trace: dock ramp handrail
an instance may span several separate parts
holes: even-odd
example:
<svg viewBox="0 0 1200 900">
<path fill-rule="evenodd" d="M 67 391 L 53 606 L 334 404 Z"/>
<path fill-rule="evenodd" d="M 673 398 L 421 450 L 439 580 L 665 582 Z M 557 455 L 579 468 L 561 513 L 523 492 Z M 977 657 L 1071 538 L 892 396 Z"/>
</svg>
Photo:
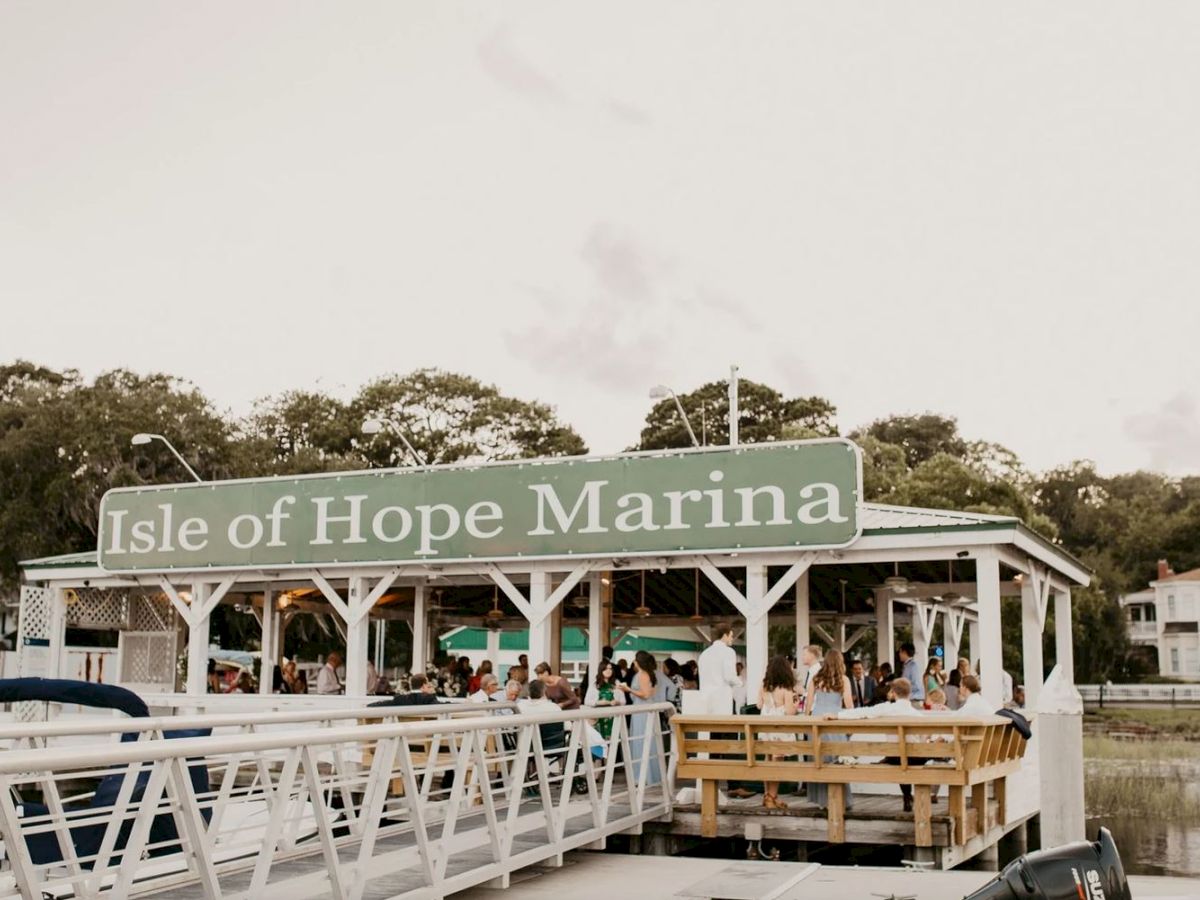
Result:
<svg viewBox="0 0 1200 900">
<path fill-rule="evenodd" d="M 48 748 L 0 752 L 0 825 L 10 868 L 0 874 L 0 898 L 169 896 L 176 897 L 334 897 L 355 900 L 364 896 L 435 897 L 493 880 L 505 885 L 511 872 L 535 863 L 558 862 L 572 848 L 601 846 L 609 835 L 639 831 L 645 822 L 671 817 L 671 773 L 659 716 L 672 710 L 669 703 L 531 714 L 502 711 L 425 721 L 335 724 L 329 727 L 174 739 L 152 738 L 93 747 Z M 68 789 L 99 780 L 102 785 L 81 805 L 63 798 Z M 364 718 L 393 715 L 397 706 L 352 711 Z M 186 717 L 189 728 L 225 721 L 226 717 Z M 612 721 L 606 740 L 587 724 Z M 111 724 L 122 730 L 151 720 L 120 720 Z"/>
</svg>

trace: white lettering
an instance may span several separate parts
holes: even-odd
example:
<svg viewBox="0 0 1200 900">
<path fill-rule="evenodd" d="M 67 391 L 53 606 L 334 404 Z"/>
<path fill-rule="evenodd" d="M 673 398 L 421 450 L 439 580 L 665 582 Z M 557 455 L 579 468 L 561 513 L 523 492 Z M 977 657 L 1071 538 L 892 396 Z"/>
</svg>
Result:
<svg viewBox="0 0 1200 900">
<path fill-rule="evenodd" d="M 178 534 L 179 545 L 184 551 L 194 552 L 202 550 L 207 544 L 208 524 L 201 518 L 188 518 L 181 523 Z M 194 543 L 193 538 L 205 538 L 201 541 Z"/>
<path fill-rule="evenodd" d="M 653 520 L 653 502 L 649 494 L 634 492 L 620 497 L 617 502 L 617 507 L 624 508 L 636 503 L 633 508 L 617 515 L 614 524 L 618 531 L 626 532 L 637 531 L 658 531 L 659 527 Z M 636 516 L 639 522 L 633 521 Z"/>
<path fill-rule="evenodd" d="M 128 513 L 128 510 L 117 510 L 106 513 L 111 523 L 110 543 L 106 553 L 113 554 L 123 554 L 128 552 L 122 548 L 122 521 Z"/>
<path fill-rule="evenodd" d="M 235 517 L 230 523 L 227 530 L 227 536 L 230 544 L 236 548 L 244 550 L 255 546 L 261 541 L 264 534 L 264 528 L 263 521 L 255 515 L 247 513 Z M 245 521 L 251 524 L 251 539 L 244 542 L 240 540 L 241 526 Z"/>
<path fill-rule="evenodd" d="M 722 489 L 710 489 L 703 492 L 710 500 L 710 520 L 704 527 L 709 528 L 728 527 L 729 523 L 725 520 L 723 506 L 724 494 Z M 709 480 L 713 483 L 718 484 L 724 480 L 724 473 L 720 470 L 712 470 L 709 475 Z"/>
<path fill-rule="evenodd" d="M 162 552 L 173 552 L 174 548 L 171 542 L 172 526 L 172 517 L 173 509 L 172 504 L 160 504 L 158 508 L 163 511 L 162 536 L 162 543 L 158 549 Z"/>
<path fill-rule="evenodd" d="M 407 509 L 397 506 L 391 506 L 379 510 L 372 519 L 372 532 L 378 540 L 387 543 L 396 543 L 408 536 L 412 527 L 412 518 Z M 400 529 L 398 533 L 390 536 L 386 534 L 384 529 L 386 520 L 389 515 L 400 516 Z"/>
<path fill-rule="evenodd" d="M 415 508 L 420 518 L 420 546 L 416 553 L 418 555 L 435 555 L 438 551 L 431 548 L 431 542 L 444 540 L 456 534 L 460 526 L 460 515 L 454 507 L 447 504 L 434 504 L 432 505 L 419 505 Z M 431 528 L 433 515 L 438 512 L 445 514 L 446 518 L 446 527 L 441 533 L 434 533 Z"/>
<path fill-rule="evenodd" d="M 344 516 L 329 516 L 329 505 L 337 498 L 331 497 L 312 498 L 312 502 L 317 506 L 316 538 L 308 543 L 315 545 L 332 544 L 333 540 L 328 536 L 328 525 L 336 523 L 347 523 L 349 527 L 349 536 L 341 543 L 365 543 L 367 539 L 362 536 L 360 523 L 362 501 L 367 499 L 367 495 L 354 495 L 343 498 L 350 506 L 350 512 Z"/>
<path fill-rule="evenodd" d="M 569 515 L 566 512 L 552 485 L 548 484 L 529 485 L 538 497 L 537 526 L 527 533 L 532 536 L 550 535 L 555 533 L 545 526 L 545 514 L 547 505 L 555 518 L 561 532 L 568 533 L 577 516 L 586 503 L 587 509 L 586 526 L 580 529 L 578 533 L 603 533 L 609 530 L 600 525 L 600 488 L 608 484 L 608 481 L 588 481 L 584 486 Z"/>
<path fill-rule="evenodd" d="M 688 500 L 698 502 L 703 499 L 703 494 L 698 490 L 690 490 L 686 491 L 669 491 L 664 493 L 669 505 L 669 520 L 662 530 L 677 530 L 690 528 L 683 520 L 683 514 L 682 510 L 684 501 Z"/>
<path fill-rule="evenodd" d="M 734 491 L 741 496 L 741 518 L 736 524 L 740 526 L 753 526 L 763 524 L 755 517 L 754 506 L 754 499 L 761 494 L 765 494 L 771 498 L 772 510 L 772 516 L 766 524 L 773 525 L 787 525 L 792 523 L 786 515 L 786 500 L 783 490 L 777 486 L 769 485 L 757 488 L 739 488 Z"/>
<path fill-rule="evenodd" d="M 296 501 L 296 497 L 289 495 L 277 498 L 271 512 L 265 517 L 271 522 L 270 539 L 265 546 L 270 547 L 281 547 L 286 545 L 281 536 L 281 521 L 290 518 L 290 514 L 281 511 L 284 504 L 293 505 Z"/>
<path fill-rule="evenodd" d="M 503 526 L 497 525 L 494 529 L 485 532 L 479 529 L 479 522 L 494 522 L 502 520 L 503 514 L 501 508 L 497 503 L 490 501 L 480 501 L 469 507 L 465 515 L 465 530 L 472 536 L 479 539 L 489 539 L 498 536 L 503 530 Z"/>
<path fill-rule="evenodd" d="M 153 551 L 155 543 L 154 524 L 151 520 L 140 520 L 133 523 L 131 530 L 130 550 L 135 553 L 146 553 Z"/>
<path fill-rule="evenodd" d="M 808 500 L 816 495 L 817 490 L 821 491 L 822 495 L 801 506 L 797 514 L 798 521 L 804 524 L 820 524 L 824 522 L 842 523 L 848 521 L 847 517 L 841 514 L 840 505 L 840 493 L 837 487 L 830 483 L 814 483 L 803 488 L 800 492 L 801 499 Z M 818 516 L 815 512 L 817 508 L 824 508 L 824 513 Z"/>
</svg>

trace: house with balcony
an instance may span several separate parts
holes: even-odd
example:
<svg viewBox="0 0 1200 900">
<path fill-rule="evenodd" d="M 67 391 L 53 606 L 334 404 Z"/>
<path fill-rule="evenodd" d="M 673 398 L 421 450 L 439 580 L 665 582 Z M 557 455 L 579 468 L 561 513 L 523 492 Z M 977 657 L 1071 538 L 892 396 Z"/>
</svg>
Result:
<svg viewBox="0 0 1200 900">
<path fill-rule="evenodd" d="M 1129 637 L 1134 646 L 1155 647 L 1159 674 L 1188 681 L 1200 681 L 1200 568 L 1176 574 L 1164 559 L 1158 562 L 1158 577 L 1144 590 L 1121 597 L 1121 605 L 1125 609 Z"/>
</svg>

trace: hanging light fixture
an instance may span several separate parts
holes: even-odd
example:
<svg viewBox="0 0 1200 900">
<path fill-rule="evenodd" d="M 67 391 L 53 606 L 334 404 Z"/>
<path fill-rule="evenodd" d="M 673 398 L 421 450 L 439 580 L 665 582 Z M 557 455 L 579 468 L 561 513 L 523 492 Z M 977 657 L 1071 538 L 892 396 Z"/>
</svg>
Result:
<svg viewBox="0 0 1200 900">
<path fill-rule="evenodd" d="M 703 622 L 705 617 L 700 614 L 700 591 L 699 568 L 694 571 L 694 599 L 695 603 L 693 615 L 689 617 L 690 621 L 695 622 Z"/>
<path fill-rule="evenodd" d="M 948 560 L 948 569 L 950 589 L 942 594 L 940 599 L 945 603 L 955 603 L 962 599 L 962 595 L 953 590 L 954 579 L 953 572 L 953 560 Z"/>
<path fill-rule="evenodd" d="M 899 574 L 898 562 L 894 562 L 895 567 L 894 574 L 884 579 L 883 586 L 888 589 L 897 594 L 904 594 L 908 592 L 909 586 L 909 580 Z"/>
<path fill-rule="evenodd" d="M 641 618 L 646 618 L 650 616 L 652 611 L 646 604 L 646 597 L 645 593 L 646 587 L 646 570 L 642 568 L 641 573 L 640 600 L 640 605 L 634 609 L 634 614 Z"/>
<path fill-rule="evenodd" d="M 504 618 L 504 613 L 499 609 L 498 590 L 498 586 L 493 585 L 493 603 L 492 608 L 486 614 L 486 619 L 490 622 L 498 622 Z"/>
</svg>

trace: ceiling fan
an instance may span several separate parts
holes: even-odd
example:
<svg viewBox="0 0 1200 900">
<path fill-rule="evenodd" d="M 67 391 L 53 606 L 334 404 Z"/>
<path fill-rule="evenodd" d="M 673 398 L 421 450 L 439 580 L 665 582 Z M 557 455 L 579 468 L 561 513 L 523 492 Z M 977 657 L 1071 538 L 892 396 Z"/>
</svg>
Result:
<svg viewBox="0 0 1200 900">
<path fill-rule="evenodd" d="M 493 600 L 492 607 L 485 615 L 485 624 L 489 627 L 499 627 L 499 623 L 504 619 L 505 614 L 499 607 L 498 590 L 498 586 L 493 585 Z"/>
<path fill-rule="evenodd" d="M 898 562 L 894 562 L 894 574 L 885 578 L 882 584 L 882 586 L 896 594 L 904 594 L 908 592 L 910 583 L 906 577 L 900 575 L 899 570 Z"/>
<path fill-rule="evenodd" d="M 635 608 L 634 614 L 641 618 L 646 618 L 650 616 L 652 611 L 646 604 L 646 597 L 645 593 L 646 585 L 646 570 L 642 569 L 640 575 L 641 575 L 640 584 L 640 601 L 639 606 Z"/>
<path fill-rule="evenodd" d="M 946 604 L 955 604 L 964 600 L 963 596 L 954 589 L 953 560 L 948 560 L 948 580 L 950 588 L 941 594 L 939 601 Z"/>
</svg>

